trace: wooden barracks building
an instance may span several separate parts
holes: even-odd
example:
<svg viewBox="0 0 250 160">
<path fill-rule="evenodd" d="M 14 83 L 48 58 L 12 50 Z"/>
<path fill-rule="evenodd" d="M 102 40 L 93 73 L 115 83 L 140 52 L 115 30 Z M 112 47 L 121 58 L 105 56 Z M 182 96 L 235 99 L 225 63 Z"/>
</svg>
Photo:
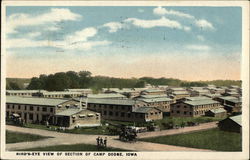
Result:
<svg viewBox="0 0 250 160">
<path fill-rule="evenodd" d="M 170 110 L 170 115 L 174 117 L 198 117 L 204 115 L 205 115 L 206 112 L 210 110 L 219 108 L 223 108 L 223 106 L 221 106 L 219 102 L 209 99 L 206 99 L 202 100 L 198 100 L 180 101 L 176 103 L 172 104 L 171 105 Z"/>
<path fill-rule="evenodd" d="M 10 96 L 6 96 L 6 117 L 8 118 L 14 116 L 23 120 L 27 123 L 45 123 L 46 121 L 50 124 L 66 127 L 79 126 L 93 126 L 100 125 L 100 114 L 92 111 L 87 110 L 82 108 L 77 101 L 71 100 L 56 99 L 42 98 L 24 97 Z"/>
<path fill-rule="evenodd" d="M 101 113 L 101 115 L 102 119 L 109 120 L 125 121 L 140 122 L 144 122 L 156 120 L 164 118 L 161 110 L 155 107 L 147 106 L 145 102 L 128 99 L 90 99 L 90 98 L 86 101 L 88 109 L 97 112 Z"/>
</svg>

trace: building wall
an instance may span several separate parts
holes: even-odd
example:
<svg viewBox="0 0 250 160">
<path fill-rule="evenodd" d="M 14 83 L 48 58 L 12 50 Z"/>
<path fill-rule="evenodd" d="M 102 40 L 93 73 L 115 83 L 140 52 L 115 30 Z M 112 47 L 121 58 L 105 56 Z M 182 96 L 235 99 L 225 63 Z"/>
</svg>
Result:
<svg viewBox="0 0 250 160">
<path fill-rule="evenodd" d="M 50 116 L 49 122 L 50 120 L 50 123 L 54 123 L 54 119 L 53 117 L 55 114 L 64 110 L 67 109 L 66 105 L 71 105 L 77 103 L 74 101 L 68 101 L 68 102 L 61 104 L 61 107 L 51 106 L 40 105 L 22 104 L 18 104 L 6 103 L 6 116 L 10 116 L 12 113 L 16 113 L 20 115 L 23 120 L 27 123 L 39 122 L 40 123 L 47 120 Z"/>
<path fill-rule="evenodd" d="M 146 106 L 153 107 L 155 107 L 163 111 L 164 112 L 170 112 L 170 104 L 174 103 L 174 101 L 164 101 L 160 102 L 156 102 L 146 103 Z"/>
<path fill-rule="evenodd" d="M 27 123 L 38 122 L 36 121 L 41 122 L 47 120 L 47 119 L 55 114 L 55 107 L 53 106 L 46 106 L 32 105 L 26 104 L 28 105 L 20 104 L 12 104 L 8 103 L 7 105 L 6 103 L 6 116 L 10 116 L 11 114 L 16 113 L 20 115 L 23 120 Z M 51 120 L 52 122 L 52 119 Z"/>
<path fill-rule="evenodd" d="M 210 111 L 209 111 L 204 114 L 207 116 L 219 118 L 222 118 L 227 116 L 227 112 L 214 113 Z"/>
<path fill-rule="evenodd" d="M 133 105 L 122 105 L 104 104 L 97 104 L 89 103 L 88 105 L 88 109 L 101 113 L 101 118 L 105 120 L 110 120 L 125 121 L 144 122 L 147 120 L 145 119 L 162 119 L 162 112 L 158 115 L 148 115 L 148 117 L 146 117 L 146 114 L 140 113 L 134 113 L 132 109 L 137 107 Z M 159 112 L 158 109 L 157 111 Z"/>
<path fill-rule="evenodd" d="M 242 127 L 230 119 L 228 118 L 225 119 L 219 122 L 218 126 L 220 129 L 220 130 L 232 132 L 236 132 L 241 133 L 242 129 Z"/>
<path fill-rule="evenodd" d="M 198 117 L 206 114 L 204 113 L 210 110 L 215 109 L 221 107 L 219 104 L 213 104 L 205 105 L 193 106 L 188 104 L 182 103 L 175 103 L 177 104 L 172 104 L 170 110 L 171 110 L 170 115 L 174 117 Z"/>
</svg>

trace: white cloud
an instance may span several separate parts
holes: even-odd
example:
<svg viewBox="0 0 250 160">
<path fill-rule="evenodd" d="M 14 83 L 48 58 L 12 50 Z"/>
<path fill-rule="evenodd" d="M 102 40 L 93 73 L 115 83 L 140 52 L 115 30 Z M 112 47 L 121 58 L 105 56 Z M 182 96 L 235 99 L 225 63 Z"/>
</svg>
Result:
<svg viewBox="0 0 250 160">
<path fill-rule="evenodd" d="M 79 31 L 77 31 L 70 35 L 66 36 L 63 40 L 59 41 L 45 40 L 34 40 L 28 39 L 33 36 L 38 35 L 39 31 L 37 34 L 36 32 L 32 33 L 26 38 L 7 39 L 6 48 L 18 48 L 37 47 L 52 47 L 59 48 L 65 50 L 89 50 L 97 46 L 103 46 L 111 44 L 111 42 L 106 40 L 95 41 L 93 40 L 89 40 L 89 38 L 93 37 L 97 34 L 98 30 L 93 27 L 89 27 Z"/>
<path fill-rule="evenodd" d="M 182 28 L 186 31 L 190 31 L 192 29 L 190 27 L 186 26 L 185 26 Z"/>
<path fill-rule="evenodd" d="M 97 33 L 98 32 L 96 28 L 92 27 L 88 27 L 90 28 L 86 28 L 79 31 L 77 31 L 71 35 L 66 36 L 65 40 L 70 43 L 73 43 L 81 41 L 86 41 L 89 39 L 87 38 L 94 37 Z"/>
<path fill-rule="evenodd" d="M 185 47 L 190 50 L 204 51 L 207 51 L 211 49 L 211 47 L 206 45 L 186 45 Z"/>
<path fill-rule="evenodd" d="M 160 6 L 158 7 L 153 9 L 153 13 L 157 15 L 162 15 L 160 16 L 165 15 L 171 15 L 178 16 L 180 17 L 193 19 L 195 17 L 193 16 L 192 15 L 177 11 L 173 10 L 168 10 L 170 9 L 163 8 Z"/>
<path fill-rule="evenodd" d="M 93 47 L 100 46 L 105 46 L 111 44 L 111 42 L 106 40 L 102 40 L 104 41 L 93 41 L 79 42 L 74 44 L 68 45 L 63 49 L 69 49 L 84 50 L 89 50 L 93 48 Z"/>
<path fill-rule="evenodd" d="M 108 23 L 107 23 L 102 26 L 107 27 L 109 28 L 109 32 L 111 33 L 116 32 L 124 26 L 120 23 L 118 22 L 110 22 Z"/>
<path fill-rule="evenodd" d="M 201 28 L 206 29 L 214 29 L 214 28 L 213 24 L 204 19 L 199 19 L 201 20 L 195 20 L 195 25 Z"/>
<path fill-rule="evenodd" d="M 27 14 L 19 13 L 10 15 L 7 19 L 7 33 L 16 33 L 16 29 L 19 27 L 24 26 L 32 26 L 45 24 L 50 23 L 63 21 L 68 20 L 74 21 L 80 19 L 81 17 L 81 15 L 73 13 L 69 9 L 61 8 L 52 8 L 49 12 L 39 15 L 35 16 L 31 14 Z"/>
<path fill-rule="evenodd" d="M 205 41 L 205 38 L 203 36 L 199 35 L 197 35 L 197 39 L 201 41 Z"/>
<path fill-rule="evenodd" d="M 27 36 L 32 38 L 40 36 L 42 34 L 39 32 L 31 32 L 27 34 Z"/>
<path fill-rule="evenodd" d="M 175 28 L 182 29 L 182 25 L 177 21 L 171 20 L 164 17 L 160 18 L 162 19 L 150 20 L 145 20 L 134 18 L 129 18 L 125 20 L 125 22 L 132 23 L 134 25 L 138 27 L 147 28 L 160 27 L 164 27 Z"/>
</svg>

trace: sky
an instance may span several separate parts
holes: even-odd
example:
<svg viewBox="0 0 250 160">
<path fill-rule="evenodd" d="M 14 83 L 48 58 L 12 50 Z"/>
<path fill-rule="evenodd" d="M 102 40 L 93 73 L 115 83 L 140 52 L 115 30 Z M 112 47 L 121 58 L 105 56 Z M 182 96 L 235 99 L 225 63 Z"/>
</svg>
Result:
<svg viewBox="0 0 250 160">
<path fill-rule="evenodd" d="M 194 81 L 199 80 L 213 80 L 222 79 L 239 80 L 240 78 L 242 43 L 242 15 L 240 7 L 210 7 L 146 6 L 87 6 L 73 6 L 69 7 L 65 6 L 55 6 L 51 7 L 43 6 L 8 6 L 6 9 L 6 61 L 7 77 L 24 78 L 29 78 L 43 74 L 51 74 L 56 72 L 77 71 L 88 70 L 94 75 L 99 75 L 126 78 L 136 77 L 137 78 L 145 76 L 158 78 L 163 77 Z"/>
</svg>

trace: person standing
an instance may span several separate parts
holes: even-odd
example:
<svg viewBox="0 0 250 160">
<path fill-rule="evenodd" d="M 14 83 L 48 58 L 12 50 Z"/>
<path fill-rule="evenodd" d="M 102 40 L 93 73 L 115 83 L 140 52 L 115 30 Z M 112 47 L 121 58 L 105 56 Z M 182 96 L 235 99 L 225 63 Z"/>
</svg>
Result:
<svg viewBox="0 0 250 160">
<path fill-rule="evenodd" d="M 104 147 L 107 147 L 107 137 L 105 137 L 104 142 Z"/>
<path fill-rule="evenodd" d="M 100 146 L 103 146 L 103 138 L 101 136 L 100 141 Z"/>
<path fill-rule="evenodd" d="M 97 139 L 96 137 L 97 145 L 98 149 L 100 145 L 100 139 L 99 135 Z"/>
</svg>

